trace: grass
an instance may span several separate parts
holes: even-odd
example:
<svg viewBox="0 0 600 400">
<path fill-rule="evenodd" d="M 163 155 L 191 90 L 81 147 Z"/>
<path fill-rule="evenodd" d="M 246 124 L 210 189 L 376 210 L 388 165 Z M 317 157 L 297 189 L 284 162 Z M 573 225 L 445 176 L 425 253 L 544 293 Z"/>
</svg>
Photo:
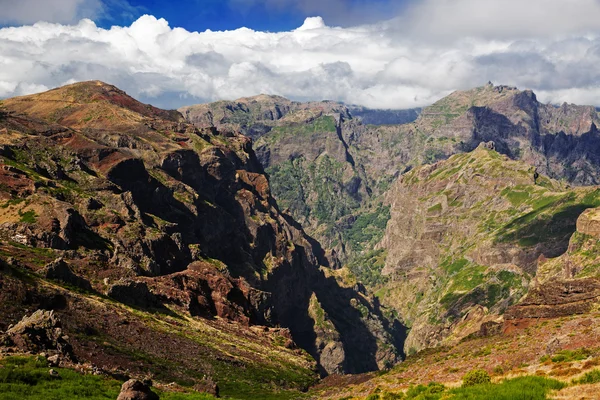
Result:
<svg viewBox="0 0 600 400">
<path fill-rule="evenodd" d="M 592 384 L 599 383 L 600 381 L 600 371 L 599 369 L 595 369 L 586 373 L 580 378 L 573 381 L 574 384 Z"/>
<path fill-rule="evenodd" d="M 20 217 L 20 222 L 23 223 L 34 224 L 37 220 L 37 214 L 32 210 L 24 212 L 19 211 L 18 213 Z"/>
<path fill-rule="evenodd" d="M 72 400 L 79 399 L 100 400 L 109 399 L 114 400 L 118 395 L 123 382 L 101 376 L 81 374 L 73 370 L 62 368 L 54 368 L 58 373 L 60 377 L 50 377 L 48 365 L 44 358 L 38 357 L 28 357 L 13 356 L 0 360 L 0 399 L 5 400 Z M 251 386 L 238 387 L 232 382 L 221 389 L 226 398 L 239 399 L 294 399 L 304 396 L 296 391 L 284 391 L 267 393 L 257 386 L 255 391 Z M 152 390 L 158 394 L 162 400 L 206 400 L 215 399 L 211 395 L 194 392 L 172 393 L 153 388 Z"/>
<path fill-rule="evenodd" d="M 563 350 L 551 356 L 544 356 L 539 360 L 542 362 L 552 361 L 553 363 L 568 362 L 579 361 L 587 359 L 591 355 L 591 351 L 584 348 L 573 350 Z"/>
<path fill-rule="evenodd" d="M 495 384 L 490 383 L 452 389 L 448 389 L 438 383 L 433 382 L 428 385 L 420 385 L 411 387 L 405 394 L 397 393 L 391 395 L 387 393 L 377 393 L 371 394 L 369 398 L 373 400 L 395 399 L 410 400 L 487 400 L 491 399 L 498 400 L 545 400 L 550 391 L 564 388 L 566 384 L 562 382 L 555 380 L 537 376 L 526 376 L 503 381 L 499 383 Z"/>
<path fill-rule="evenodd" d="M 49 375 L 47 364 L 43 358 L 27 357 L 10 357 L 0 361 L 0 391 L 2 399 L 8 400 L 13 399 L 47 400 L 92 399 L 114 399 L 118 396 L 121 383 L 115 380 L 106 379 L 98 376 L 82 375 L 74 371 L 58 368 L 54 368 L 59 374 L 59 378 L 55 378 Z"/>
</svg>

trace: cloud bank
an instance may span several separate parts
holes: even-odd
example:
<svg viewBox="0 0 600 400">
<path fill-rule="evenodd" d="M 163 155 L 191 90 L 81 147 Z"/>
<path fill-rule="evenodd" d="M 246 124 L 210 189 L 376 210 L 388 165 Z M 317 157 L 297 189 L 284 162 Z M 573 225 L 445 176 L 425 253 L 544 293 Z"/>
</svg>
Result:
<svg viewBox="0 0 600 400">
<path fill-rule="evenodd" d="M 246 28 L 222 32 L 193 32 L 170 27 L 167 21 L 146 14 L 127 27 L 98 28 L 89 18 L 72 25 L 41 22 L 32 25 L 0 29 L 0 97 L 29 94 L 76 81 L 97 79 L 112 83 L 144 101 L 166 108 L 175 108 L 181 105 L 268 93 L 300 100 L 332 99 L 377 108 L 410 108 L 429 104 L 454 90 L 479 86 L 489 81 L 533 89 L 542 101 L 578 103 L 600 105 L 600 11 L 599 0 L 427 0 L 411 3 L 401 14 L 387 21 L 346 28 L 327 26 L 321 17 L 308 18 L 301 27 L 292 31 L 275 33 L 254 31 Z M 85 0 L 60 0 L 72 5 Z"/>
</svg>

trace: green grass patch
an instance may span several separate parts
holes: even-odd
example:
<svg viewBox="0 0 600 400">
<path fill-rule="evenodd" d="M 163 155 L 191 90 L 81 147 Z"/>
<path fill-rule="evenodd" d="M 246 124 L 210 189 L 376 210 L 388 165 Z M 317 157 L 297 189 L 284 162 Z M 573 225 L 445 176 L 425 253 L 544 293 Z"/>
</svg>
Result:
<svg viewBox="0 0 600 400">
<path fill-rule="evenodd" d="M 592 384 L 599 383 L 600 381 L 600 371 L 599 369 L 595 369 L 593 370 L 588 372 L 584 374 L 581 378 L 573 380 L 573 383 L 578 384 Z"/>
<path fill-rule="evenodd" d="M 20 217 L 20 222 L 23 223 L 33 224 L 36 223 L 37 219 L 37 214 L 32 210 L 24 212 L 20 211 L 18 213 Z"/>
<path fill-rule="evenodd" d="M 584 360 L 591 356 L 591 351 L 584 348 L 573 350 L 563 350 L 551 356 L 543 356 L 539 361 L 544 362 L 550 360 L 554 363 L 579 361 Z"/>
<path fill-rule="evenodd" d="M 25 357 L 13 356 L 0 360 L 0 398 L 4 400 L 74 400 L 79 399 L 100 400 L 109 399 L 114 400 L 118 395 L 123 382 L 105 377 L 87 374 L 82 374 L 73 370 L 62 368 L 54 368 L 58 373 L 58 377 L 54 377 L 49 374 L 49 368 L 45 359 L 41 357 Z M 164 400 L 206 400 L 215 399 L 211 395 L 200 393 L 178 393 L 166 392 L 153 389 Z"/>
<path fill-rule="evenodd" d="M 380 249 L 378 250 L 370 251 L 365 254 L 362 254 L 354 258 L 348 265 L 348 267 L 352 273 L 356 276 L 357 280 L 370 288 L 377 287 L 387 282 L 387 278 L 380 273 L 384 268 L 387 255 L 387 251 Z"/>
<path fill-rule="evenodd" d="M 496 384 L 488 383 L 478 384 L 471 386 L 452 389 L 448 389 L 438 383 L 431 383 L 428 385 L 420 385 L 411 387 L 403 396 L 397 397 L 391 397 L 406 400 L 488 400 L 492 399 L 497 400 L 545 400 L 552 390 L 559 390 L 565 387 L 565 383 L 556 380 L 535 376 L 526 376 L 503 381 Z M 384 400 L 384 394 L 375 394 L 373 399 Z"/>
</svg>

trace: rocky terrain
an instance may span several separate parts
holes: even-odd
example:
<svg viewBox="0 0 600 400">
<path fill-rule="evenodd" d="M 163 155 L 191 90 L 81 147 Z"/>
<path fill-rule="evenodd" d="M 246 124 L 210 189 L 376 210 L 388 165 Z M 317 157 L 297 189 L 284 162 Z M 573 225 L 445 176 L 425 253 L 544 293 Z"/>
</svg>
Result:
<svg viewBox="0 0 600 400">
<path fill-rule="evenodd" d="M 2 260 L 0 326 L 3 331 L 37 308 L 53 309 L 62 320 L 77 360 L 103 370 L 126 366 L 130 374 L 148 373 L 189 386 L 202 384 L 196 376 L 210 376 L 227 395 L 305 388 L 318 374 L 367 372 L 396 363 L 403 334 L 398 322 L 385 317 L 380 307 L 355 281 L 333 270 L 337 258 L 326 253 L 289 214 L 280 211 L 249 138 L 232 130 L 198 129 L 185 121 L 178 112 L 161 110 L 138 102 L 115 87 L 99 82 L 83 82 L 36 95 L 4 100 L 1 104 L 0 227 Z"/>
<path fill-rule="evenodd" d="M 523 296 L 544 259 L 561 255 L 568 249 L 570 236 L 575 232 L 579 216 L 585 209 L 600 206 L 600 190 L 595 187 L 573 187 L 534 173 L 534 168 L 519 161 L 514 161 L 492 149 L 493 143 L 481 145 L 470 153 L 459 154 L 437 163 L 416 168 L 404 175 L 386 195 L 391 207 L 391 217 L 384 236 L 378 247 L 386 260 L 380 273 L 388 278 L 377 294 L 383 303 L 395 307 L 411 329 L 406 344 L 408 353 L 445 343 L 452 344 L 479 329 L 482 323 L 496 321 L 505 310 Z"/>
<path fill-rule="evenodd" d="M 144 379 L 151 378 L 160 393 L 210 393 L 232 398 L 395 398 L 416 385 L 435 381 L 452 388 L 471 367 L 483 368 L 497 381 L 522 375 L 558 378 L 549 383 L 565 399 L 574 391 L 564 386 L 598 366 L 596 321 L 600 292 L 600 214 L 598 113 L 594 107 L 540 104 L 532 92 L 493 84 L 453 94 L 422 110 L 371 110 L 329 101 L 302 103 L 267 95 L 186 107 L 172 112 L 139 103 L 120 90 L 101 82 L 87 82 L 0 102 L 0 327 L 3 352 L 44 352 L 44 362 L 116 378 L 124 393 L 137 392 L 153 395 Z M 438 398 L 449 389 L 436 384 L 427 389 Z M 569 362 L 547 361 L 568 354 Z M 333 374 L 307 393 L 318 379 Z"/>
<path fill-rule="evenodd" d="M 560 106 L 539 103 L 531 91 L 490 84 L 467 91 L 454 93 L 421 111 L 417 119 L 404 124 L 375 126 L 362 123 L 359 108 L 332 103 L 298 103 L 267 96 L 189 107 L 181 111 L 195 126 L 234 126 L 253 135 L 259 160 L 269 174 L 275 198 L 295 216 L 305 228 L 328 248 L 386 305 L 394 310 L 410 329 L 404 350 L 409 354 L 439 344 L 454 344 L 484 327 L 502 323 L 506 310 L 521 300 L 526 293 L 545 292 L 534 286 L 563 267 L 575 278 L 572 263 L 562 258 L 577 258 L 581 277 L 596 264 L 595 241 L 575 232 L 578 216 L 587 209 L 600 205 L 596 187 L 600 160 L 600 142 L 596 126 L 600 120 L 594 107 L 564 104 Z M 583 250 L 576 250 L 572 242 L 576 239 Z M 590 289 L 589 283 L 582 282 L 584 293 Z M 206 119 L 208 108 L 216 118 Z M 588 255 L 587 261 L 581 263 L 582 252 Z"/>
<path fill-rule="evenodd" d="M 270 177 L 274 195 L 281 206 L 289 210 L 308 232 L 344 261 L 352 261 L 360 251 L 372 248 L 380 239 L 379 233 L 389 217 L 389 212 L 381 202 L 382 196 L 399 176 L 412 168 L 445 159 L 454 154 L 471 151 L 483 142 L 494 141 L 497 151 L 535 167 L 539 173 L 577 185 L 598 185 L 600 141 L 596 127 L 600 119 L 594 107 L 564 104 L 560 107 L 539 103 L 534 93 L 510 87 L 489 84 L 469 91 L 458 91 L 420 111 L 417 120 L 402 124 L 367 125 L 363 108 L 330 102 L 297 103 L 279 97 L 263 95 L 251 98 L 186 107 L 180 110 L 188 121 L 199 127 L 214 127 L 240 130 L 254 139 L 258 157 Z M 353 229 L 356 220 L 363 229 Z"/>
</svg>

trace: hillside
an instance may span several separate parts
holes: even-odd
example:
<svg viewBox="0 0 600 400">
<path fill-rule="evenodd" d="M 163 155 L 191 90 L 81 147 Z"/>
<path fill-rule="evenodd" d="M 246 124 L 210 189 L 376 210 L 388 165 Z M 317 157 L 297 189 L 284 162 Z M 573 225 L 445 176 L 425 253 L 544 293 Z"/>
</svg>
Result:
<svg viewBox="0 0 600 400">
<path fill-rule="evenodd" d="M 593 187 L 570 188 L 564 184 L 541 175 L 535 178 L 533 167 L 518 161 L 514 161 L 490 148 L 492 144 L 482 144 L 473 152 L 456 155 L 435 164 L 417 168 L 404 175 L 386 195 L 391 207 L 391 217 L 382 240 L 376 248 L 384 261 L 373 265 L 363 264 L 362 268 L 379 269 L 383 278 L 376 286 L 381 303 L 394 307 L 410 328 L 405 350 L 410 353 L 444 343 L 451 344 L 479 330 L 482 323 L 497 321 L 509 306 L 518 302 L 525 293 L 537 271 L 540 258 L 558 257 L 568 249 L 570 236 L 576 231 L 577 220 L 584 209 L 600 206 L 600 189 Z"/>
<path fill-rule="evenodd" d="M 290 216 L 279 209 L 248 138 L 235 132 L 195 128 L 174 111 L 164 111 L 138 102 L 115 87 L 97 81 L 74 84 L 36 95 L 4 100 L 1 105 L 0 229 L 2 259 L 0 325 L 2 332 L 39 307 L 56 311 L 79 363 L 134 376 L 150 375 L 163 384 L 173 381 L 189 389 L 208 377 L 219 384 L 223 395 L 242 399 L 256 394 L 265 398 L 283 390 L 292 397 L 322 374 L 372 371 L 398 361 L 403 333 L 398 322 L 384 316 L 378 304 L 345 275 L 330 269 L 324 250 Z"/>
<path fill-rule="evenodd" d="M 332 102 L 297 103 L 280 97 L 262 95 L 251 98 L 186 107 L 181 110 L 187 120 L 199 127 L 215 126 L 231 130 L 232 126 L 253 137 L 259 160 L 270 177 L 274 196 L 282 207 L 289 210 L 308 232 L 345 262 L 351 262 L 361 251 L 372 248 L 390 215 L 381 197 L 402 173 L 423 164 L 430 164 L 455 154 L 474 150 L 481 142 L 494 141 L 497 152 L 530 164 L 540 173 L 559 180 L 564 179 L 575 185 L 598 184 L 600 140 L 596 127 L 600 120 L 594 107 L 564 104 L 559 107 L 539 103 L 532 91 L 521 91 L 513 87 L 488 85 L 467 91 L 458 91 L 422 110 L 414 122 L 397 125 L 368 125 L 361 122 L 361 109 Z M 356 221 L 363 229 L 352 229 Z"/>
<path fill-rule="evenodd" d="M 538 257 L 536 277 L 531 280 L 527 294 L 517 303 L 508 307 L 502 317 L 484 324 L 460 341 L 418 352 L 409 356 L 405 361 L 385 373 L 364 375 L 343 379 L 327 379 L 313 389 L 315 397 L 327 399 L 366 399 L 380 400 L 398 398 L 406 399 L 487 398 L 585 399 L 596 400 L 600 386 L 600 333 L 599 327 L 600 289 L 596 249 L 600 242 L 596 221 L 600 208 L 589 208 L 578 217 L 566 252 L 555 258 Z M 463 378 L 476 368 L 491 377 L 491 383 L 465 387 Z"/>
</svg>

